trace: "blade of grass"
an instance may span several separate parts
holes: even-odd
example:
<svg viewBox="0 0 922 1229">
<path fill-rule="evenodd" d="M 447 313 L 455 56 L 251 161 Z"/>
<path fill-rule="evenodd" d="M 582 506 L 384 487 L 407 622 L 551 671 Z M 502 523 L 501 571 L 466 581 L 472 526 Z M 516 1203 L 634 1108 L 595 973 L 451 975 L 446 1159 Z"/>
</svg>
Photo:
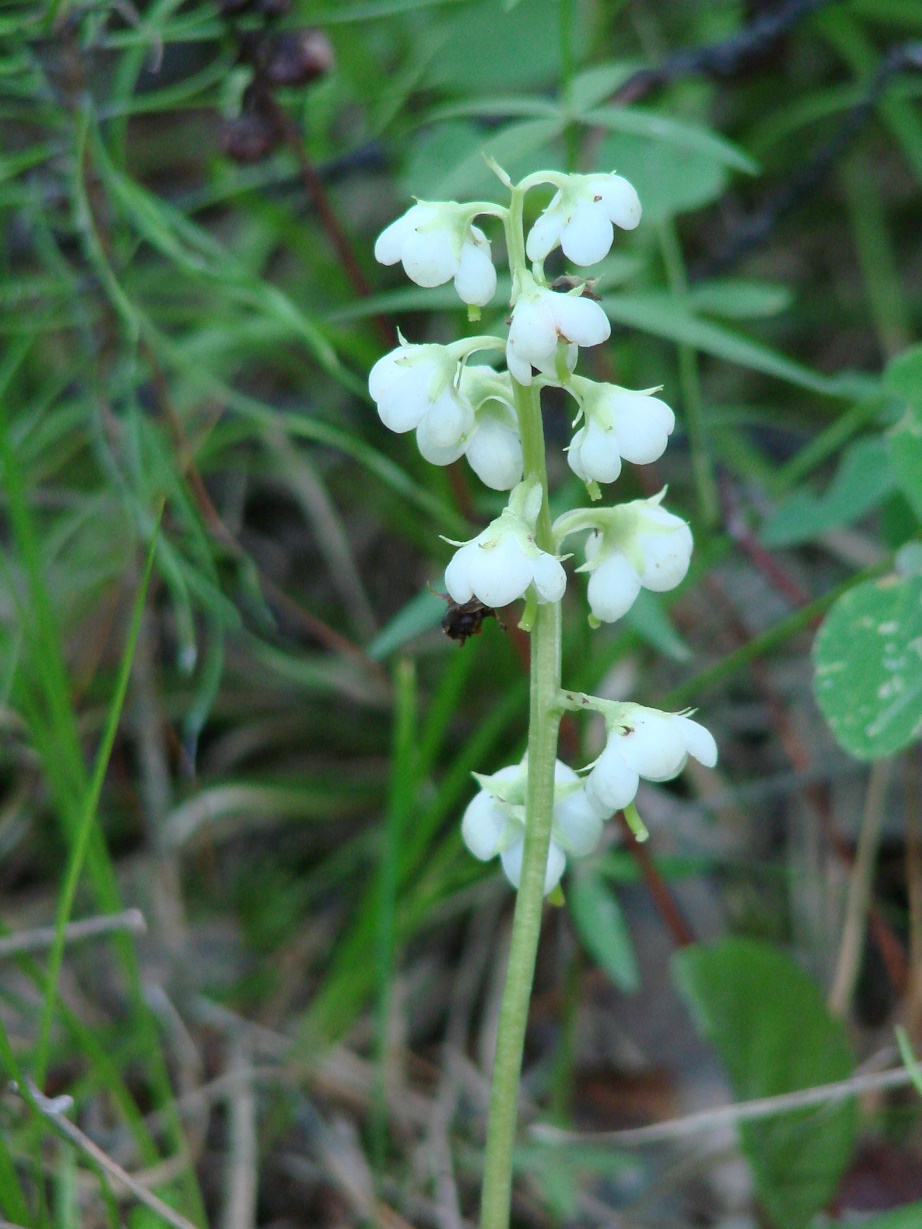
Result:
<svg viewBox="0 0 922 1229">
<path fill-rule="evenodd" d="M 83 800 L 82 813 L 70 852 L 67 869 L 59 900 L 55 925 L 56 932 L 48 963 L 48 979 L 43 1007 L 35 1065 L 35 1080 L 41 1087 L 47 1067 L 52 1023 L 57 994 L 57 987 L 66 941 L 66 927 L 71 915 L 77 888 L 97 815 L 97 808 L 123 708 L 155 554 L 163 508 L 161 504 L 158 514 L 141 581 L 135 601 L 127 641 L 90 783 Z"/>
<path fill-rule="evenodd" d="M 405 830 L 415 808 L 418 791 L 417 717 L 418 707 L 415 663 L 409 658 L 401 658 L 394 669 L 394 725 L 392 743 L 392 769 L 377 887 L 377 952 L 376 965 L 378 1000 L 377 1007 L 377 1054 L 378 1066 L 372 1127 L 372 1152 L 377 1170 L 382 1171 L 386 1154 L 388 1113 L 387 1096 L 388 1043 L 396 953 L 396 917 L 401 849 Z"/>
</svg>

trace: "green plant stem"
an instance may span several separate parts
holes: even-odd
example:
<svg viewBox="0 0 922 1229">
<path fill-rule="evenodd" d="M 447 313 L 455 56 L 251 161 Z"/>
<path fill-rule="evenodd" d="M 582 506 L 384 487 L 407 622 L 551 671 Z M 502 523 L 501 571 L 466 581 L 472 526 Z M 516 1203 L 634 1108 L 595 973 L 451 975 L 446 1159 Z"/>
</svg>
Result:
<svg viewBox="0 0 922 1229">
<path fill-rule="evenodd" d="M 701 517 L 707 526 L 715 526 L 720 520 L 720 506 L 706 432 L 697 352 L 690 345 L 680 344 L 678 348 L 679 377 L 692 463 L 692 470 Z M 688 282 L 680 244 L 673 223 L 667 220 L 661 223 L 659 230 L 662 256 L 671 292 L 680 302 L 688 297 Z"/>
<path fill-rule="evenodd" d="M 481 1207 L 480 1229 L 507 1229 L 509 1222 L 518 1098 L 525 1035 L 539 939 L 554 797 L 554 774 L 560 714 L 561 610 L 559 603 L 539 604 L 531 636 L 530 697 L 526 823 L 522 874 L 516 902 L 507 971 L 500 1012 L 492 1078 Z M 525 477 L 540 481 L 544 496 L 536 530 L 536 543 L 542 550 L 553 551 L 539 390 L 514 384 L 522 440 Z M 522 216 L 523 193 L 514 189 L 506 233 L 512 275 L 526 268 Z"/>
</svg>

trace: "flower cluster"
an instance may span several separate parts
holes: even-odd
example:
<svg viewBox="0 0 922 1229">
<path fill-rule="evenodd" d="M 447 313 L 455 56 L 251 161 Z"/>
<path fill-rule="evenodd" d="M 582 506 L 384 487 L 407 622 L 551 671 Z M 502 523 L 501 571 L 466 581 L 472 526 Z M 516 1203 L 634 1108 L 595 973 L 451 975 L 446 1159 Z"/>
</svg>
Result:
<svg viewBox="0 0 922 1229">
<path fill-rule="evenodd" d="M 606 342 L 612 329 L 602 305 L 577 276 L 549 284 L 543 264 L 557 246 L 572 264 L 587 267 L 606 257 L 616 229 L 633 230 L 641 220 L 641 206 L 633 187 L 618 174 L 567 175 L 550 171 L 535 173 L 515 186 L 494 166 L 512 196 L 512 204 L 419 201 L 381 233 L 374 254 L 384 265 L 398 264 L 420 287 L 453 283 L 472 320 L 495 297 L 497 282 L 490 241 L 476 222 L 485 216 L 503 222 L 512 286 L 508 334 L 471 337 L 446 345 L 401 343 L 372 367 L 368 386 L 382 423 L 395 432 L 415 431 L 421 455 L 436 465 L 449 465 L 464 457 L 488 488 L 510 492 L 506 507 L 476 537 L 458 543 L 444 575 L 450 600 L 461 606 L 476 600 L 492 610 L 525 598 L 527 611 L 562 601 L 567 584 L 562 547 L 570 534 L 587 533 L 580 573 L 588 574 L 589 623 L 615 622 L 628 612 L 643 587 L 656 593 L 676 588 L 688 572 L 693 540 L 687 523 L 661 506 L 664 495 L 604 507 L 599 486 L 617 481 L 625 463 L 648 465 L 662 456 L 675 425 L 675 415 L 654 389 L 634 391 L 576 374 L 580 350 Z M 608 736 L 604 752 L 579 774 L 557 762 L 544 892 L 558 884 L 568 856 L 583 856 L 596 847 L 605 818 L 633 803 L 640 779 L 664 782 L 680 772 L 689 755 L 712 766 L 718 753 L 711 734 L 688 716 L 582 696 L 576 707 L 589 707 L 604 715 Z M 482 787 L 465 812 L 461 831 L 470 850 L 484 861 L 498 855 L 508 879 L 518 887 L 523 857 L 529 767 L 526 761 L 477 778 Z M 573 473 L 585 484 L 593 506 L 566 511 L 551 524 L 544 467 L 539 396 L 547 385 L 565 390 L 578 405 L 566 458 Z M 526 234 L 523 225 L 525 194 L 547 184 L 556 192 Z M 505 370 L 472 358 L 483 353 L 505 358 Z"/>
</svg>

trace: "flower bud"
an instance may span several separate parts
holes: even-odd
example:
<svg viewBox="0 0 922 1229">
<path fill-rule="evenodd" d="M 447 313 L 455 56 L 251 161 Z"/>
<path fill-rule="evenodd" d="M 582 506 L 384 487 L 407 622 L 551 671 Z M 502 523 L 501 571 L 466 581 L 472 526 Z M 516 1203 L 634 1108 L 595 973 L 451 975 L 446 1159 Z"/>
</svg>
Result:
<svg viewBox="0 0 922 1229">
<path fill-rule="evenodd" d="M 595 264 L 607 255 L 613 242 L 613 224 L 628 230 L 635 228 L 641 219 L 641 206 L 635 190 L 628 181 L 613 173 L 555 177 L 553 181 L 560 184 L 559 191 L 531 229 L 526 246 L 528 258 L 533 261 L 543 261 L 558 242 L 567 257 L 580 267 Z"/>
<path fill-rule="evenodd" d="M 553 379 L 557 378 L 558 343 L 580 346 L 594 346 L 610 337 L 611 325 L 599 304 L 578 294 L 560 294 L 537 284 L 532 276 L 526 273 L 522 277 L 522 285 L 514 307 L 507 341 L 506 358 L 509 371 L 519 384 L 529 385 L 533 378 L 532 367 Z M 567 366 L 572 370 L 576 356 L 567 354 Z"/>
<path fill-rule="evenodd" d="M 717 761 L 717 745 L 707 729 L 684 714 L 670 714 L 632 704 L 617 704 L 608 722 L 608 738 L 605 749 L 594 763 L 584 783 L 590 804 L 608 814 L 626 807 L 635 797 L 640 778 L 658 782 L 672 779 L 681 771 L 690 755 L 706 766 L 713 767 Z"/>
<path fill-rule="evenodd" d="M 506 878 L 517 888 L 521 878 L 525 831 L 525 800 L 527 784 L 527 760 L 520 764 L 507 767 L 490 776 L 476 775 L 482 789 L 467 806 L 462 821 L 462 837 L 473 855 L 484 862 L 499 854 Z M 546 896 L 557 885 L 565 869 L 567 856 L 584 857 L 595 849 L 602 831 L 604 810 L 591 800 L 575 772 L 557 760 L 555 766 L 555 787 L 551 835 L 543 890 Z"/>
<path fill-rule="evenodd" d="M 484 306 L 491 300 L 496 288 L 496 273 L 492 263 L 490 243 L 482 231 L 473 225 L 469 208 L 454 202 L 418 202 L 382 232 L 375 245 L 375 258 L 384 265 L 402 263 L 407 276 L 418 285 L 429 288 L 441 285 L 452 279 L 461 300 L 469 305 Z"/>
<path fill-rule="evenodd" d="M 523 482 L 511 493 L 509 506 L 477 536 L 459 547 L 445 571 L 446 588 L 455 602 L 463 604 L 475 596 L 487 606 L 499 609 L 524 595 L 533 584 L 539 602 L 558 602 L 566 587 L 566 574 L 557 557 L 541 550 L 534 541 L 535 524 L 541 501 L 540 484 Z"/>
</svg>

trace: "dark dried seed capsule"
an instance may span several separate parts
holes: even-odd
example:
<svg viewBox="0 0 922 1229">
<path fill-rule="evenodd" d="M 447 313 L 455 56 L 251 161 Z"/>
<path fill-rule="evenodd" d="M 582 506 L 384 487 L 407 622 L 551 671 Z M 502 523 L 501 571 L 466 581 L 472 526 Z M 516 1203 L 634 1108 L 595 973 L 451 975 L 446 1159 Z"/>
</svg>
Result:
<svg viewBox="0 0 922 1229">
<path fill-rule="evenodd" d="M 329 72 L 334 64 L 334 55 L 331 43 L 323 32 L 314 28 L 280 33 L 272 38 L 264 47 L 261 59 L 265 79 L 277 86 L 303 86 Z"/>
<path fill-rule="evenodd" d="M 219 140 L 223 152 L 234 161 L 243 164 L 257 163 L 270 155 L 279 145 L 281 137 L 276 127 L 264 116 L 255 111 L 224 122 L 221 127 Z"/>
<path fill-rule="evenodd" d="M 593 281 L 569 275 L 562 275 L 554 280 L 549 287 L 553 291 L 566 293 L 580 286 L 582 287 L 581 296 L 597 302 L 601 302 L 601 297 L 593 291 Z"/>
</svg>

